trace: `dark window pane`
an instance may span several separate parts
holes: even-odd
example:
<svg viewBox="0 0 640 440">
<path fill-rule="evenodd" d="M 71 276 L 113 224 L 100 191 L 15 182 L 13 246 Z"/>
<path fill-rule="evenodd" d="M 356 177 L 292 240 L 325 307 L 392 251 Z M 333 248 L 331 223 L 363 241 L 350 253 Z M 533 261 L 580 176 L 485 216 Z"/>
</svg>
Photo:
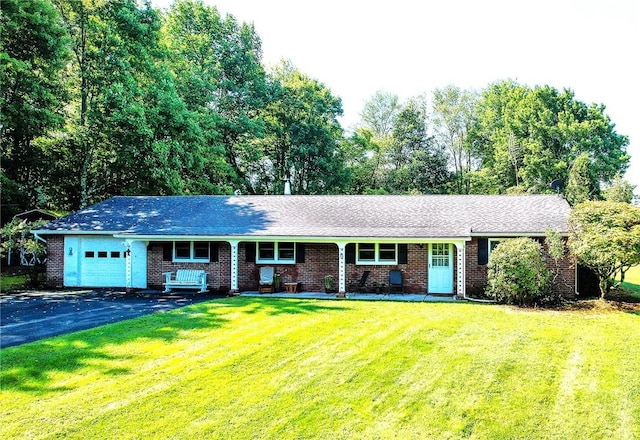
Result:
<svg viewBox="0 0 640 440">
<path fill-rule="evenodd" d="M 208 260 L 209 258 L 209 242 L 195 242 L 194 245 L 194 258 L 197 259 L 204 259 Z"/>
<path fill-rule="evenodd" d="M 275 247 L 273 242 L 268 242 L 266 243 L 258 243 L 258 258 L 262 260 L 275 260 Z"/>
<path fill-rule="evenodd" d="M 112 251 L 111 254 L 111 258 L 120 258 L 120 252 L 118 251 Z"/>
<path fill-rule="evenodd" d="M 279 243 L 278 250 L 279 255 L 279 259 L 284 260 L 293 260 L 295 256 L 295 247 L 294 243 L 290 242 L 285 242 L 283 243 Z"/>
<path fill-rule="evenodd" d="M 94 258 L 95 255 L 93 251 L 86 251 L 85 254 L 85 258 Z"/>
<path fill-rule="evenodd" d="M 108 251 L 99 251 L 98 254 L 98 258 L 107 258 L 108 253 L 106 252 Z"/>
<path fill-rule="evenodd" d="M 189 259 L 191 258 L 190 251 L 190 243 L 188 242 L 176 242 L 175 245 L 175 258 L 180 259 Z"/>
<path fill-rule="evenodd" d="M 390 261 L 396 261 L 396 244 L 379 244 L 379 260 Z"/>
<path fill-rule="evenodd" d="M 358 249 L 358 256 L 359 260 L 371 261 L 375 261 L 375 244 L 371 243 L 367 243 L 365 244 L 359 244 Z"/>
</svg>

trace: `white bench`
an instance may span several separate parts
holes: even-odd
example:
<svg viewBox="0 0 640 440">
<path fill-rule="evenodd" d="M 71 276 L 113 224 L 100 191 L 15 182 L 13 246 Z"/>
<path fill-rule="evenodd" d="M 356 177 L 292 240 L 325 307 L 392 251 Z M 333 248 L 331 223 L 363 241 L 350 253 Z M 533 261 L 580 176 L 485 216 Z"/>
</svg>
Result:
<svg viewBox="0 0 640 440">
<path fill-rule="evenodd" d="M 192 270 L 180 269 L 176 271 L 175 278 L 172 279 L 173 272 L 165 272 L 165 289 L 163 293 L 170 293 L 172 288 L 177 289 L 201 289 L 198 291 L 202 293 L 207 292 L 207 273 L 203 270 Z"/>
</svg>

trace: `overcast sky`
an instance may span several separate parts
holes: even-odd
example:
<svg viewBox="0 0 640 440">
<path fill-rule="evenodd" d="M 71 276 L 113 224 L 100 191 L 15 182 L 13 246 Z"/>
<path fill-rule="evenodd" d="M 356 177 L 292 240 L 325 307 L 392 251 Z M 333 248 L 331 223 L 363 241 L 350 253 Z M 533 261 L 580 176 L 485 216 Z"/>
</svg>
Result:
<svg viewBox="0 0 640 440">
<path fill-rule="evenodd" d="M 268 67 L 286 58 L 305 74 L 321 82 L 342 99 L 344 112 L 341 123 L 346 130 L 357 122 L 364 103 L 378 90 L 396 93 L 403 99 L 431 92 L 448 84 L 479 90 L 498 80 L 511 79 L 530 86 L 548 84 L 560 90 L 568 88 L 574 91 L 576 99 L 588 103 L 605 104 L 618 133 L 630 137 L 629 152 L 633 160 L 625 178 L 638 186 L 636 193 L 640 193 L 640 71 L 639 65 L 640 19 L 640 0 L 436 0 L 394 0 L 390 1 L 330 0 L 317 1 L 289 0 L 204 0 L 205 4 L 216 6 L 221 13 L 234 15 L 238 21 L 252 22 L 262 40 L 264 62 Z M 174 0 L 151 0 L 154 7 L 167 8 Z"/>
</svg>

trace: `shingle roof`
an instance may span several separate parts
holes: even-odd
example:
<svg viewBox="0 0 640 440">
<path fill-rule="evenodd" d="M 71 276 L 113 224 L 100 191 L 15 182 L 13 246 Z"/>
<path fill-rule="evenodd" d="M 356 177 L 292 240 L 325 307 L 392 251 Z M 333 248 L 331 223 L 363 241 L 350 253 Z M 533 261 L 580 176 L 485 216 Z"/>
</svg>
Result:
<svg viewBox="0 0 640 440">
<path fill-rule="evenodd" d="M 542 234 L 549 227 L 566 233 L 570 207 L 564 199 L 556 195 L 421 195 L 393 196 L 386 195 L 284 196 L 179 196 L 115 197 L 73 213 L 50 223 L 40 230 L 44 233 L 116 233 L 128 235 L 171 236 L 207 236 L 332 237 L 463 237 L 486 234 Z"/>
</svg>

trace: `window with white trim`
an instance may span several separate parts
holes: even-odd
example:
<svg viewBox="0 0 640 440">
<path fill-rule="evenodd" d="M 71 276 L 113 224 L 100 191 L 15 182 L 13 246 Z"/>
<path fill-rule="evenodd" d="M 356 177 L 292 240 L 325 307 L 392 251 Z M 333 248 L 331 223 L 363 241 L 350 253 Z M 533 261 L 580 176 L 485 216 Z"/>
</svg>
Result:
<svg viewBox="0 0 640 440">
<path fill-rule="evenodd" d="M 356 251 L 356 263 L 365 265 L 368 264 L 397 264 L 398 260 L 398 251 L 397 244 L 393 243 L 358 243 Z"/>
<path fill-rule="evenodd" d="M 295 264 L 296 258 L 296 248 L 294 242 L 258 242 L 256 248 L 256 262 L 261 264 L 268 263 Z"/>
<path fill-rule="evenodd" d="M 203 262 L 207 263 L 210 262 L 210 249 L 209 242 L 195 241 L 178 241 L 174 242 L 173 261 L 178 262 Z"/>
</svg>

